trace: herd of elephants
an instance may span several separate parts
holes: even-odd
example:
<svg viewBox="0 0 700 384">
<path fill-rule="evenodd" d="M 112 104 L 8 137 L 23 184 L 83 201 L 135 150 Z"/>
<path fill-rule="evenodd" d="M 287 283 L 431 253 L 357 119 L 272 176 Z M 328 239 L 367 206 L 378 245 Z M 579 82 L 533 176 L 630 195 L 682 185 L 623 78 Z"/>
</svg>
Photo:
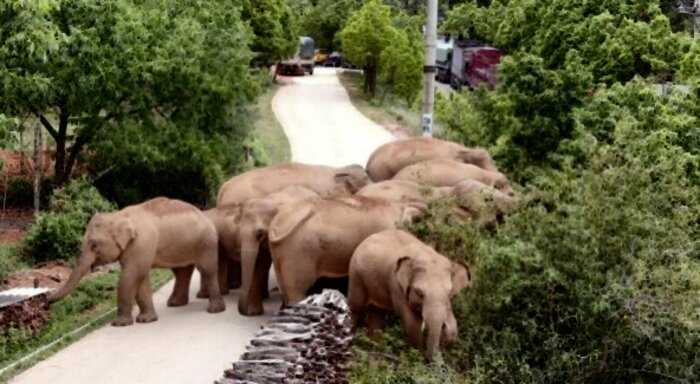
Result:
<svg viewBox="0 0 700 384">
<path fill-rule="evenodd" d="M 213 313 L 226 310 L 222 295 L 228 294 L 232 275 L 239 273 L 240 294 L 238 304 L 240 314 L 250 316 L 263 314 L 263 300 L 268 297 L 268 276 L 273 265 L 284 305 L 299 303 L 319 278 L 348 277 L 348 301 L 355 326 L 366 321 L 370 334 L 381 327 L 385 312 L 392 311 L 399 316 L 410 342 L 431 357 L 441 345 L 457 338 L 457 324 L 451 308 L 451 299 L 470 284 L 472 277 L 468 265 L 451 261 L 401 228 L 424 214 L 429 202 L 450 197 L 451 207 L 460 218 L 485 226 L 495 225 L 517 203 L 508 179 L 499 171 L 487 151 L 433 138 L 410 138 L 387 143 L 373 152 L 365 168 L 356 164 L 340 168 L 296 163 L 285 163 L 252 170 L 231 178 L 220 188 L 216 207 L 205 211 L 183 201 L 160 197 L 113 212 L 95 214 L 87 226 L 76 265 L 66 284 L 49 295 L 52 302 L 69 294 L 93 267 L 118 261 L 122 266 L 118 287 L 118 311 L 114 326 L 132 325 L 134 300 L 140 311 L 135 321 L 145 323 L 157 320 L 149 275 L 151 268 L 171 268 L 176 280 L 167 306 L 182 306 L 188 304 L 190 280 L 195 267 L 201 272 L 202 283 L 198 296 L 209 300 L 207 311 Z"/>
</svg>

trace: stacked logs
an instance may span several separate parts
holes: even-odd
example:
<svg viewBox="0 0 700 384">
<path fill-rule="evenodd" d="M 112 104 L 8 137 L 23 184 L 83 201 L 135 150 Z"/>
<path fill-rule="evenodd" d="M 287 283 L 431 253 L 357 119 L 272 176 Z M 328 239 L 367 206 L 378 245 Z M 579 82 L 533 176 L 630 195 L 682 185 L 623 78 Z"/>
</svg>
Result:
<svg viewBox="0 0 700 384">
<path fill-rule="evenodd" d="M 50 312 L 49 303 L 46 295 L 43 290 L 23 289 L 17 289 L 0 294 L 0 334 L 3 334 L 11 328 L 17 328 L 27 330 L 33 333 L 38 332 L 46 323 L 49 319 Z"/>
<path fill-rule="evenodd" d="M 256 334 L 239 361 L 234 363 L 232 369 L 226 370 L 222 379 L 218 380 L 215 384 L 305 384 L 309 383 L 342 384 L 347 383 L 348 363 L 351 355 L 350 346 L 352 340 L 349 311 L 348 307 L 342 294 L 333 290 L 326 290 L 320 294 L 312 296 L 300 303 L 283 309 L 265 326 Z"/>
</svg>

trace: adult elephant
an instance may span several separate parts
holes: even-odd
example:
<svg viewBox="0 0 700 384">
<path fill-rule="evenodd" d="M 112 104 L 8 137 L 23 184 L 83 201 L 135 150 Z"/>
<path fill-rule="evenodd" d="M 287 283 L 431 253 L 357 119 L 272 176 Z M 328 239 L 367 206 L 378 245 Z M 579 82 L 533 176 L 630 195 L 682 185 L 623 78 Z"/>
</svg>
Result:
<svg viewBox="0 0 700 384">
<path fill-rule="evenodd" d="M 360 196 L 372 198 L 377 198 L 400 202 L 405 201 L 415 201 L 427 203 L 453 195 L 454 188 L 450 187 L 435 187 L 419 184 L 410 180 L 386 180 L 379 182 L 370 184 L 364 187 L 356 193 L 356 196 Z"/>
<path fill-rule="evenodd" d="M 240 313 L 247 316 L 262 315 L 263 311 L 262 301 L 267 292 L 267 284 L 269 276 L 269 272 L 272 262 L 267 242 L 270 223 L 282 206 L 320 197 L 317 193 L 307 188 L 298 186 L 291 186 L 262 198 L 248 200 L 243 204 L 237 224 L 239 242 L 241 246 L 242 288 L 239 298 L 238 307 Z"/>
<path fill-rule="evenodd" d="M 489 186 L 493 187 L 502 192 L 512 196 L 514 193 L 509 181 L 505 175 L 496 171 L 488 171 L 474 165 L 454 161 L 445 159 L 434 159 L 417 163 L 404 168 L 394 176 L 394 180 L 406 180 L 435 187 L 452 187 L 465 180 L 475 180 Z"/>
<path fill-rule="evenodd" d="M 446 159 L 474 165 L 489 171 L 499 171 L 487 150 L 479 148 L 469 148 L 456 143 L 432 138 L 420 137 L 399 140 L 387 143 L 376 149 L 370 157 L 366 166 L 367 171 L 371 179 L 375 182 L 391 179 L 402 169 L 413 164 L 427 160 L 436 159 Z"/>
<path fill-rule="evenodd" d="M 441 199 L 451 199 L 453 212 L 463 218 L 471 219 L 479 225 L 485 227 L 492 227 L 502 220 L 504 216 L 514 210 L 517 205 L 517 199 L 476 180 L 465 180 L 452 187 L 435 187 L 424 185 L 408 180 L 388 180 L 367 185 L 357 192 L 355 196 L 360 196 L 383 199 L 400 202 L 408 202 L 412 201 L 426 203 L 431 203 Z"/>
<path fill-rule="evenodd" d="M 308 290 L 319 277 L 335 278 L 347 276 L 349 261 L 356 247 L 366 238 L 372 234 L 410 222 L 423 213 L 425 206 L 420 204 L 391 202 L 386 200 L 355 196 L 355 197 L 308 200 L 282 207 L 270 224 L 269 233 L 269 245 L 277 279 L 287 304 L 293 304 L 302 300 Z"/>
<path fill-rule="evenodd" d="M 49 300 L 53 302 L 61 299 L 73 291 L 83 276 L 96 266 L 118 261 L 122 265 L 117 294 L 118 303 L 117 318 L 111 323 L 117 327 L 133 324 L 132 310 L 135 299 L 140 309 L 136 322 L 149 322 L 158 320 L 153 304 L 149 273 L 152 268 L 178 268 L 195 265 L 207 281 L 210 294 L 208 312 L 215 313 L 225 310 L 225 304 L 220 294 L 217 277 L 218 243 L 217 233 L 211 222 L 195 207 L 182 201 L 163 198 L 156 198 L 140 204 L 127 207 L 115 213 L 99 213 L 93 216 L 88 224 L 77 263 L 68 280 L 60 289 L 50 295 Z M 188 303 L 189 281 L 176 280 L 175 289 L 168 302 Z"/>
<path fill-rule="evenodd" d="M 399 315 L 404 329 L 412 345 L 425 351 L 425 356 L 430 360 L 438 350 L 440 343 L 447 344 L 457 339 L 458 327 L 452 310 L 451 301 L 462 290 L 471 284 L 471 275 L 468 266 L 451 261 L 407 232 L 396 230 L 388 230 L 371 236 L 359 245 L 353 255 L 349 269 L 349 289 L 348 300 L 354 326 L 358 325 L 367 314 L 370 334 L 383 325 L 381 312 L 392 311 Z M 423 337 L 423 328 L 427 329 L 427 337 Z"/>
<path fill-rule="evenodd" d="M 370 182 L 367 173 L 361 165 L 351 165 L 338 168 L 327 166 L 296 163 L 284 163 L 276 165 L 255 169 L 234 177 L 223 184 L 219 191 L 217 203 L 217 207 L 243 203 L 249 199 L 263 197 L 293 185 L 302 186 L 312 190 L 322 196 L 343 195 L 352 195 Z"/>
<path fill-rule="evenodd" d="M 351 195 L 371 181 L 361 165 L 351 165 L 337 168 L 326 166 L 295 163 L 284 163 L 255 169 L 235 176 L 223 184 L 219 191 L 216 208 L 207 212 L 222 233 L 220 237 L 222 279 L 224 274 L 228 274 L 226 286 L 235 288 L 240 284 L 234 277 L 241 276 L 240 253 L 239 244 L 235 244 L 236 239 L 230 235 L 229 220 L 223 223 L 219 218 L 229 215 L 230 210 L 236 210 L 249 199 L 262 198 L 272 193 L 278 192 L 289 186 L 301 186 L 309 189 L 322 196 L 345 195 Z M 180 271 L 184 279 L 192 273 L 192 269 Z M 201 289 L 198 297 L 207 297 L 206 289 Z"/>
</svg>

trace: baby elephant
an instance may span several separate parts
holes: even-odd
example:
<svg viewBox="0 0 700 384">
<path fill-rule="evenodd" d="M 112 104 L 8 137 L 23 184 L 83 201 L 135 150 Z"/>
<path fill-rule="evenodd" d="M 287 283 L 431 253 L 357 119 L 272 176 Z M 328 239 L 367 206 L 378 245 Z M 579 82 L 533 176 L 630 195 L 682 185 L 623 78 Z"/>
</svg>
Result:
<svg viewBox="0 0 700 384">
<path fill-rule="evenodd" d="M 441 343 L 446 344 L 455 341 L 458 331 L 456 320 L 452 311 L 451 300 L 463 289 L 471 284 L 471 276 L 468 266 L 451 261 L 407 232 L 399 230 L 388 230 L 370 236 L 357 247 L 351 260 L 349 270 L 349 303 L 355 327 L 367 313 L 370 336 L 376 328 L 381 326 L 382 312 L 392 310 L 399 315 L 404 328 L 412 345 L 424 350 L 426 358 L 430 361 Z M 423 328 L 427 329 L 427 339 L 423 338 Z"/>
<path fill-rule="evenodd" d="M 195 207 L 182 201 L 163 198 L 156 198 L 141 204 L 130 206 L 114 213 L 99 213 L 93 216 L 88 225 L 83 239 L 81 253 L 67 283 L 49 297 L 50 301 L 60 300 L 70 293 L 93 267 L 119 261 L 122 269 L 118 287 L 118 314 L 112 325 L 124 326 L 133 324 L 132 310 L 135 299 L 140 311 L 136 321 L 141 323 L 156 321 L 157 317 L 152 300 L 152 293 L 149 275 L 151 268 L 179 268 L 194 264 L 200 271 L 207 282 L 210 295 L 208 312 L 215 313 L 225 311 L 225 304 L 220 294 L 217 276 L 218 240 L 214 225 Z M 185 296 L 179 300 L 186 300 L 188 285 L 179 287 L 177 283 L 173 296 Z"/>
</svg>

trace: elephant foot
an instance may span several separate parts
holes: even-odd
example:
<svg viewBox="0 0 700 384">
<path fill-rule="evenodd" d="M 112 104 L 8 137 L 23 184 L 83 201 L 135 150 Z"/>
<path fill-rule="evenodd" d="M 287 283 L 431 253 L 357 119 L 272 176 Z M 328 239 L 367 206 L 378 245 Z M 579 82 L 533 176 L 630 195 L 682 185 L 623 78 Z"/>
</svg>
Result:
<svg viewBox="0 0 700 384">
<path fill-rule="evenodd" d="M 133 319 L 130 317 L 119 317 L 117 318 L 111 322 L 111 325 L 117 327 L 129 326 L 133 324 Z"/>
<path fill-rule="evenodd" d="M 239 312 L 241 315 L 248 316 L 257 316 L 262 315 L 264 314 L 264 310 L 261 304 L 260 306 L 254 305 L 256 306 L 248 305 L 239 305 Z"/>
<path fill-rule="evenodd" d="M 223 300 L 219 299 L 220 300 L 215 300 L 210 302 L 207 309 L 207 312 L 212 313 L 219 313 L 225 311 L 226 307 L 225 303 Z"/>
<path fill-rule="evenodd" d="M 197 293 L 196 297 L 202 299 L 204 299 L 209 298 L 209 294 L 208 292 L 204 290 L 201 290 Z"/>
<path fill-rule="evenodd" d="M 188 304 L 188 298 L 180 298 L 171 296 L 168 300 L 167 302 L 167 306 L 170 307 L 177 307 L 184 306 Z"/>
<path fill-rule="evenodd" d="M 158 317 L 156 313 L 142 313 L 137 316 L 136 321 L 138 323 L 147 323 L 154 322 L 158 320 Z"/>
</svg>

